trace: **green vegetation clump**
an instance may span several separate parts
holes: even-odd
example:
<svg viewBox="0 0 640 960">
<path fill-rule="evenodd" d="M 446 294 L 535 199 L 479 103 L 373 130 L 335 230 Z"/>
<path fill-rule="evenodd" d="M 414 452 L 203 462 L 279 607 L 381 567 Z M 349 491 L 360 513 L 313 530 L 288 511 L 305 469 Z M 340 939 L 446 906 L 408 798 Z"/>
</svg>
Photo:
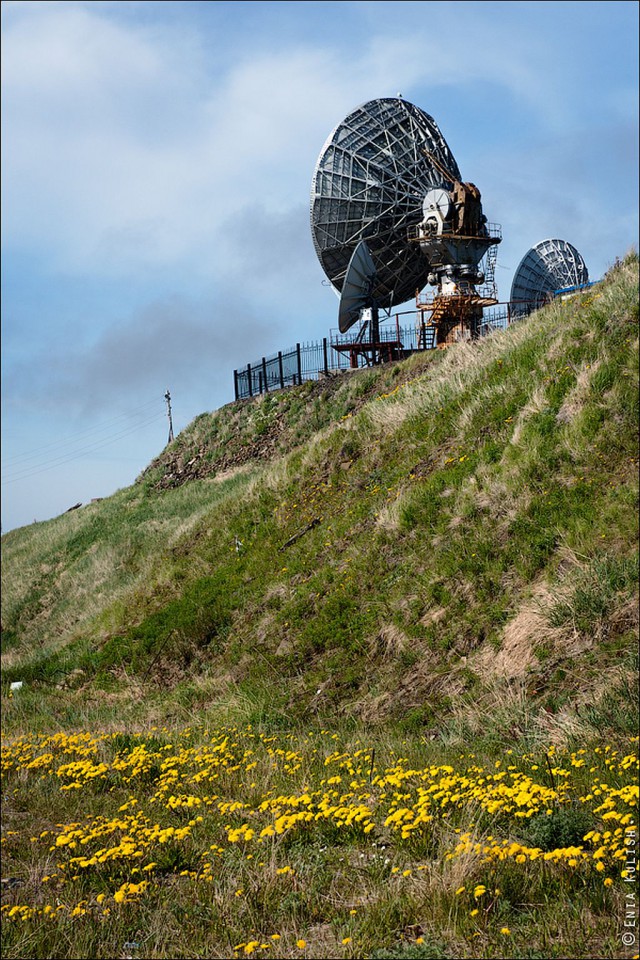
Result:
<svg viewBox="0 0 640 960">
<path fill-rule="evenodd" d="M 78 511 L 3 535 L 2 653 L 4 845 L 3 942 L 7 957 L 207 956 L 350 957 L 618 957 L 623 914 L 623 840 L 637 826 L 634 752 L 637 747 L 638 260 L 634 253 L 589 290 L 480 341 L 244 401 L 198 417 L 129 488 Z"/>
</svg>

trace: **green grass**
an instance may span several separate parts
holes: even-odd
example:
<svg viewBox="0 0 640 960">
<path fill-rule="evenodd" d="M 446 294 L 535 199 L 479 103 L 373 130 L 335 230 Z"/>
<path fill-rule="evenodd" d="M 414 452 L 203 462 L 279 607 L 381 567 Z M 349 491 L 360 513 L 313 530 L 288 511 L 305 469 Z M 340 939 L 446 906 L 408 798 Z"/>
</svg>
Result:
<svg viewBox="0 0 640 960">
<path fill-rule="evenodd" d="M 79 732 L 117 736 L 101 755 L 108 766 L 140 744 L 155 755 L 136 796 L 151 816 L 164 746 L 175 745 L 184 728 L 228 727 L 275 739 L 296 769 L 296 790 L 327 777 L 310 742 L 335 735 L 348 751 L 365 741 L 370 759 L 360 776 L 370 783 L 370 768 L 399 756 L 437 765 L 474 754 L 489 768 L 512 750 L 537 756 L 541 782 L 553 786 L 546 759 L 550 750 L 623 750 L 636 733 L 638 417 L 637 257 L 633 254 L 590 291 L 481 341 L 245 401 L 199 417 L 155 460 L 132 487 L 75 512 L 3 535 L 2 702 L 6 738 Z M 296 861 L 296 881 L 254 869 L 233 844 L 224 852 L 224 872 L 206 891 L 187 876 L 202 845 L 169 844 L 161 853 L 154 892 L 99 920 L 95 901 L 101 886 L 72 881 L 74 904 L 89 898 L 90 910 L 45 923 L 40 915 L 7 925 L 8 956 L 115 956 L 136 941 L 136 956 L 229 956 L 233 945 L 268 936 L 270 919 L 284 928 L 281 956 L 556 957 L 621 956 L 615 917 L 622 904 L 620 888 L 603 886 L 601 877 L 506 864 L 485 875 L 472 856 L 459 871 L 470 882 L 488 881 L 504 891 L 475 916 L 456 899 L 445 857 L 455 839 L 449 823 L 436 827 L 393 847 L 393 865 L 430 864 L 421 880 L 395 888 L 384 856 L 356 831 L 325 822 L 283 837 L 281 852 Z M 37 769 L 8 775 L 11 870 L 29 885 L 27 903 L 42 905 L 48 853 L 34 837 L 54 825 L 113 815 L 129 798 L 129 787 L 115 776 L 71 792 Z M 579 806 L 570 803 L 515 825 L 467 807 L 454 826 L 554 850 L 589 827 Z M 263 756 L 255 781 L 226 772 L 220 786 L 250 806 L 269 788 L 285 793 L 290 770 L 273 775 Z M 198 829 L 199 843 L 219 837 L 214 823 Z M 137 876 L 126 871 L 101 878 L 111 883 Z M 20 680 L 24 687 L 9 697 L 9 683 Z"/>
</svg>

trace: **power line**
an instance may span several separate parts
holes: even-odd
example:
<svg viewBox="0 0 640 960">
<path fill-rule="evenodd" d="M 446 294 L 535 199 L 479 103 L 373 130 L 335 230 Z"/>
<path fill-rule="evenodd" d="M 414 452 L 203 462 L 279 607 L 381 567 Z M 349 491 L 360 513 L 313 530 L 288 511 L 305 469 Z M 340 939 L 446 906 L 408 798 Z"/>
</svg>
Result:
<svg viewBox="0 0 640 960">
<path fill-rule="evenodd" d="M 3 484 L 11 483 L 24 480 L 92 453 L 116 441 L 132 434 L 154 422 L 158 422 L 162 415 L 158 412 L 147 418 L 138 422 L 135 426 L 99 440 L 93 441 L 83 447 L 38 464 L 34 464 L 35 470 L 28 467 L 18 467 L 17 474 L 2 480 Z"/>
<path fill-rule="evenodd" d="M 99 440 L 92 441 L 87 445 L 54 458 L 33 465 L 34 469 L 28 466 L 17 468 L 17 474 L 2 481 L 4 484 L 27 478 L 41 472 L 64 464 L 96 451 L 118 440 L 137 432 L 139 429 L 159 420 L 161 414 L 154 414 L 153 416 L 138 422 L 135 426 Z"/>
<path fill-rule="evenodd" d="M 23 453 L 3 458 L 3 463 L 11 467 L 25 461 L 37 459 L 45 452 L 51 449 L 59 450 L 63 447 L 76 444 L 82 438 L 101 433 L 112 428 L 112 426 L 122 421 L 129 421 L 132 417 L 153 405 L 158 405 L 160 398 L 155 398 L 137 407 L 132 409 L 98 425 L 94 425 L 78 432 L 73 435 L 41 445 L 37 450 Z"/>
</svg>

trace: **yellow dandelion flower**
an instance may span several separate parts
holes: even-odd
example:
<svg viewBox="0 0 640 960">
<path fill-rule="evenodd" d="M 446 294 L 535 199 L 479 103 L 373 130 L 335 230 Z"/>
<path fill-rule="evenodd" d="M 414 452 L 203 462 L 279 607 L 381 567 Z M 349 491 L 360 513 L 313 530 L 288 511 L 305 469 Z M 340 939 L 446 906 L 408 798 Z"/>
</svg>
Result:
<svg viewBox="0 0 640 960">
<path fill-rule="evenodd" d="M 502 929 L 501 927 L 500 933 L 503 935 L 510 935 L 511 932 L 509 928 L 507 927 L 503 927 Z"/>
<path fill-rule="evenodd" d="M 305 949 L 307 945 L 305 940 L 303 939 L 298 939 L 296 942 L 297 947 L 301 950 Z"/>
</svg>

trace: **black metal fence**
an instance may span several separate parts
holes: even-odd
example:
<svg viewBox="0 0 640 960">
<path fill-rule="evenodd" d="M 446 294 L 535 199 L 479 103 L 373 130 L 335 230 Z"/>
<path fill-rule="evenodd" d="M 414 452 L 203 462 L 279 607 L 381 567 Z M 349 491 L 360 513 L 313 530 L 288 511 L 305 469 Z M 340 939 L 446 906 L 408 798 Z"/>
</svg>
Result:
<svg viewBox="0 0 640 960">
<path fill-rule="evenodd" d="M 236 399 L 243 399 L 298 384 L 352 368 L 367 365 L 367 353 L 354 349 L 359 345 L 358 337 L 355 333 L 352 337 L 333 337 L 305 343 L 298 343 L 292 348 L 261 359 L 239 370 L 234 370 L 234 391 Z M 435 346 L 433 328 L 425 327 L 422 338 L 415 327 L 400 327 L 398 323 L 394 326 L 380 330 L 380 342 L 398 344 L 396 355 L 402 358 L 419 349 L 430 349 Z"/>
<path fill-rule="evenodd" d="M 294 347 L 253 363 L 240 370 L 234 370 L 234 390 L 236 399 L 244 398 L 302 383 L 305 380 L 316 379 L 323 373 L 327 376 L 336 366 L 327 337 L 320 342 L 298 343 Z"/>
<path fill-rule="evenodd" d="M 304 343 L 298 343 L 292 348 L 261 359 L 239 370 L 234 370 L 234 387 L 235 399 L 243 399 L 290 386 L 349 369 L 366 365 L 369 361 L 366 350 L 359 349 L 359 334 L 355 332 L 350 336 L 332 334 L 330 338 Z M 393 356 L 399 360 L 417 351 L 430 350 L 436 348 L 435 327 L 420 323 L 401 326 L 397 314 L 395 324 L 380 328 L 380 343 L 393 346 Z M 486 310 L 480 330 L 481 335 L 507 327 L 513 319 L 508 305 L 500 305 L 492 310 Z"/>
</svg>

